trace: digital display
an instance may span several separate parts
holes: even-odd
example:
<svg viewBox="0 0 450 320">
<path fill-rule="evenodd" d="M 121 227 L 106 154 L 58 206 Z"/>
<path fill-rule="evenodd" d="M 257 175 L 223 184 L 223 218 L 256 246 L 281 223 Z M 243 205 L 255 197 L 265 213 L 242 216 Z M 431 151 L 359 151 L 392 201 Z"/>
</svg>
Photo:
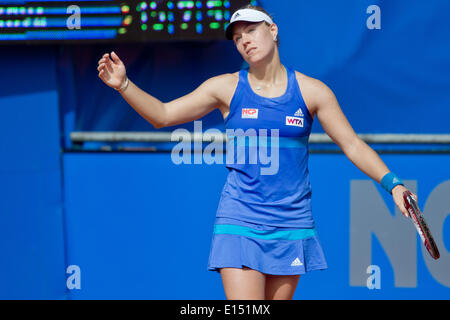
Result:
<svg viewBox="0 0 450 320">
<path fill-rule="evenodd" d="M 85 42 L 143 42 L 155 40 L 214 40 L 225 39 L 224 30 L 233 12 L 248 3 L 256 4 L 256 1 L 240 0 L 191 0 L 175 1 L 171 0 L 157 1 L 119 1 L 115 0 L 91 1 L 52 1 L 0 0 L 0 43 L 20 43 Z"/>
</svg>

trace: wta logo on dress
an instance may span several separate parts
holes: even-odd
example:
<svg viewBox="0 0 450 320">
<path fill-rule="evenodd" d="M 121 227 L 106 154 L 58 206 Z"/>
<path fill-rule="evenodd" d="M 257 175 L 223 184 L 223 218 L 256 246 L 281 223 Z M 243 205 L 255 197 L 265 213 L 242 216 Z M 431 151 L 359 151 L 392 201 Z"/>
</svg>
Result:
<svg viewBox="0 0 450 320">
<path fill-rule="evenodd" d="M 291 126 L 303 127 L 303 118 L 288 116 L 286 116 L 286 125 Z"/>
</svg>

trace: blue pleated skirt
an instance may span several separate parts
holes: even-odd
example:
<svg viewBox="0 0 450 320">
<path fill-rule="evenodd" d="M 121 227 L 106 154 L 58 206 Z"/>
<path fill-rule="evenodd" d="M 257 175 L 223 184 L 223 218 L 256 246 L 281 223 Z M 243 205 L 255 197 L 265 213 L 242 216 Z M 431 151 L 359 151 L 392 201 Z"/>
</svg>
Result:
<svg viewBox="0 0 450 320">
<path fill-rule="evenodd" d="M 327 264 L 315 229 L 305 229 L 277 227 L 255 224 L 227 218 L 217 218 L 216 217 L 207 270 L 219 272 L 219 269 L 228 267 L 237 268 L 247 267 L 266 274 L 279 275 L 293 275 L 304 274 L 310 271 L 327 269 Z"/>
</svg>

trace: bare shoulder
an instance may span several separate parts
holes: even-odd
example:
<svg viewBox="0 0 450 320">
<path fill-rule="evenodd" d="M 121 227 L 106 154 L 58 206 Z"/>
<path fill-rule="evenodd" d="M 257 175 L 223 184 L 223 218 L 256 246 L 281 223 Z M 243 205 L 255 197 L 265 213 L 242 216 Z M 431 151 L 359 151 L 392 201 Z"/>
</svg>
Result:
<svg viewBox="0 0 450 320">
<path fill-rule="evenodd" d="M 222 92 L 232 91 L 233 93 L 236 88 L 239 81 L 239 72 L 235 72 L 237 73 L 228 73 L 215 76 L 211 78 L 207 81 L 210 88 L 219 93 Z"/>
<path fill-rule="evenodd" d="M 239 78 L 239 72 L 234 72 L 236 73 L 227 73 L 215 76 L 209 79 L 210 80 L 213 82 L 221 83 L 223 84 L 227 84 L 225 83 L 231 84 L 234 82 L 238 82 Z"/>
<path fill-rule="evenodd" d="M 205 86 L 212 96 L 213 95 L 218 103 L 217 107 L 220 111 L 224 119 L 226 118 L 229 113 L 229 107 L 235 91 L 237 87 L 239 80 L 239 71 L 234 73 L 228 73 L 215 76 L 211 78 L 204 82 L 203 86 Z"/>
<path fill-rule="evenodd" d="M 217 97 L 220 102 L 221 106 L 228 107 L 231 102 L 233 96 L 239 81 L 239 71 L 234 73 L 228 73 L 215 76 L 207 80 L 208 86 L 212 93 Z"/>
<path fill-rule="evenodd" d="M 330 88 L 326 84 L 320 80 L 311 77 L 304 74 L 300 72 L 296 71 L 296 77 L 303 97 L 308 108 L 313 116 L 317 113 L 317 108 L 321 105 L 321 101 L 328 99 L 333 99 L 334 95 Z"/>
<path fill-rule="evenodd" d="M 299 83 L 299 85 L 303 85 L 302 84 L 309 89 L 318 89 L 326 87 L 326 85 L 321 81 L 317 79 L 311 77 L 298 71 L 295 71 L 297 80 Z"/>
</svg>

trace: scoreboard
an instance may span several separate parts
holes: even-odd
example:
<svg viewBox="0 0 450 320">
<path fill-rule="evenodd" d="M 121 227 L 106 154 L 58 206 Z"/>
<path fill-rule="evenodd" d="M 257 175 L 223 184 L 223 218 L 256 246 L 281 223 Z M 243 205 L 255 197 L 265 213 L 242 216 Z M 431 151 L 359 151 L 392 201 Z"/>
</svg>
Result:
<svg viewBox="0 0 450 320">
<path fill-rule="evenodd" d="M 256 4 L 256 1 L 240 0 L 191 0 L 119 1 L 115 0 L 91 1 L 54 1 L 0 0 L 0 43 L 45 43 L 66 42 L 70 43 L 111 42 L 144 42 L 158 40 L 214 40 L 225 39 L 224 30 L 233 12 L 246 4 Z"/>
</svg>

